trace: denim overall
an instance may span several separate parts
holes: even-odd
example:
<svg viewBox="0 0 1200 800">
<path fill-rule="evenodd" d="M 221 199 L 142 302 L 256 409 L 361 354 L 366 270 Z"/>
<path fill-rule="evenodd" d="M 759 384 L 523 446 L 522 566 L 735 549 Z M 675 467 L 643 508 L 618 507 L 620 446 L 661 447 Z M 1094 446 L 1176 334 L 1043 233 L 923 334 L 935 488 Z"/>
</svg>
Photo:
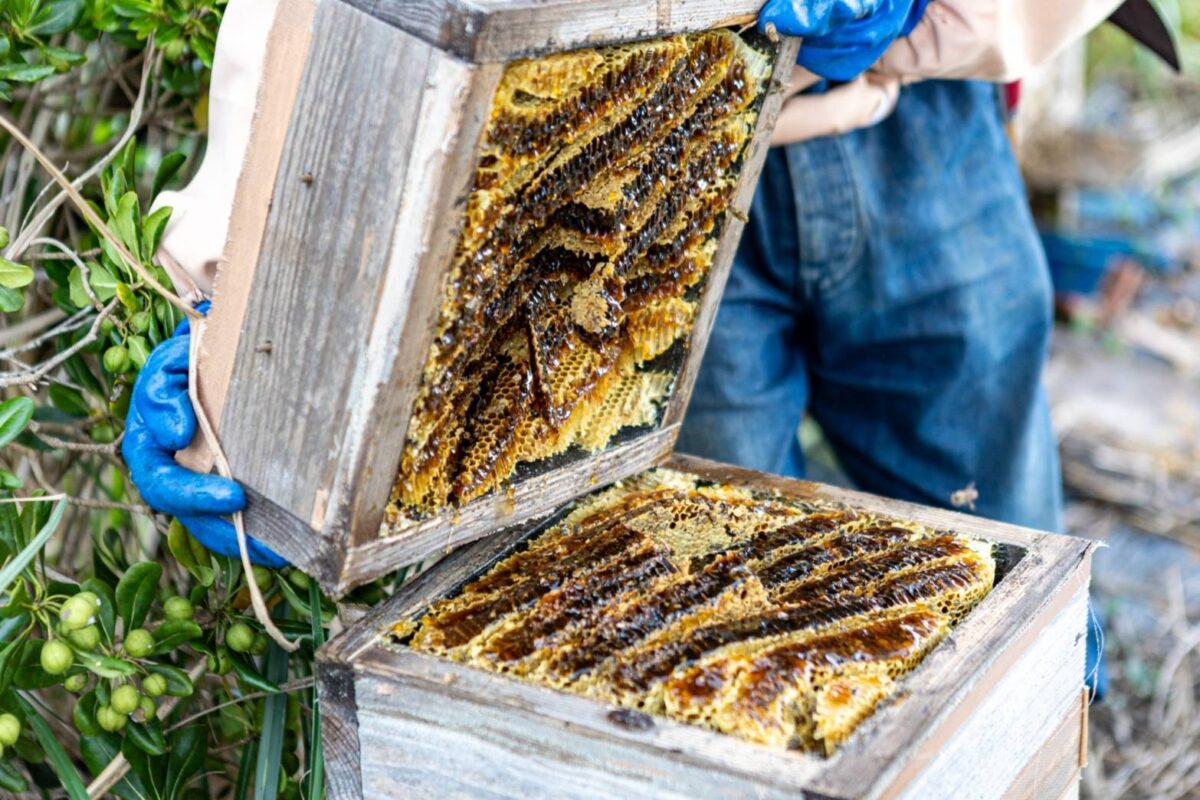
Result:
<svg viewBox="0 0 1200 800">
<path fill-rule="evenodd" d="M 974 511 L 981 516 L 1050 531 L 1062 528 L 1062 490 L 1056 443 L 1041 382 L 1052 321 L 1052 293 L 1046 264 L 1006 133 L 994 84 L 926 81 L 903 89 L 894 113 L 879 126 L 770 150 L 676 449 L 769 472 L 802 477 L 806 468 L 795 431 L 805 410 L 819 422 L 848 477 L 862 490 L 936 506 L 950 506 L 952 494 L 973 483 L 978 493 Z"/>
</svg>

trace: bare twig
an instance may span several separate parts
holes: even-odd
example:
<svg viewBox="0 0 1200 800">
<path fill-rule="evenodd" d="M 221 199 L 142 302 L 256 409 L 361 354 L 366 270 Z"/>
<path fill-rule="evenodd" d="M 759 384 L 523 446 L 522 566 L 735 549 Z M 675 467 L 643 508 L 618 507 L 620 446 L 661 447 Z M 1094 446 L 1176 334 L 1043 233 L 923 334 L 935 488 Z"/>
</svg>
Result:
<svg viewBox="0 0 1200 800">
<path fill-rule="evenodd" d="M 173 292 L 165 287 L 143 267 L 139 259 L 135 258 L 121 241 L 109 231 L 106 224 L 91 206 L 50 160 L 4 115 L 0 113 L 0 125 L 36 158 L 39 163 L 61 187 L 78 211 L 89 223 L 98 235 L 107 240 L 126 263 L 145 283 L 188 315 L 199 320 L 202 316 Z"/>
<path fill-rule="evenodd" d="M 13 386 L 34 384 L 96 339 L 98 335 L 100 325 L 111 313 L 114 309 L 117 301 L 114 299 L 108 303 L 96 317 L 88 333 L 68 348 L 60 352 L 50 359 L 29 370 L 13 373 L 0 373 L 0 388 Z"/>
<path fill-rule="evenodd" d="M 268 696 L 277 693 L 268 691 L 256 691 L 212 706 L 185 718 L 170 726 L 166 731 L 168 733 L 185 726 L 225 707 Z M 309 676 L 278 685 L 280 692 L 286 693 L 311 687 L 314 683 L 313 677 Z"/>
</svg>

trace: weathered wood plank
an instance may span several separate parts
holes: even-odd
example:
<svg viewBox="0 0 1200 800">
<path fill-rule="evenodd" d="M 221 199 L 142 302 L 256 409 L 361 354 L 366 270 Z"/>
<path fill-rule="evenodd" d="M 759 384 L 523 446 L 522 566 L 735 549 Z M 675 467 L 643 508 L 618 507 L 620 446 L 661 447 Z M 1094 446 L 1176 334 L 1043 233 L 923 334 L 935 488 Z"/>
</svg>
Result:
<svg viewBox="0 0 1200 800">
<path fill-rule="evenodd" d="M 409 171 L 403 187 L 385 275 L 370 336 L 352 394 L 358 401 L 345 435 L 347 446 L 346 470 L 337 481 L 353 492 L 344 521 L 351 547 L 377 538 L 385 509 L 380 499 L 387 499 L 399 469 L 411 409 L 419 387 L 419 368 L 429 353 L 445 279 L 457 242 L 491 101 L 502 70 L 501 66 L 473 67 L 441 54 L 431 58 L 417 117 L 421 122 L 411 146 Z"/>
<path fill-rule="evenodd" d="M 513 526 L 544 516 L 587 491 L 636 474 L 661 462 L 670 456 L 680 427 L 676 425 L 649 434 L 560 468 L 519 482 L 505 490 L 482 497 L 463 507 L 396 530 L 383 529 L 380 536 L 347 552 L 342 581 L 348 587 L 385 573 L 397 567 Z"/>
<path fill-rule="evenodd" d="M 214 300 L 199 348 L 197 368 L 197 393 L 209 419 L 217 427 L 221 418 L 243 320 L 269 212 L 281 154 L 307 58 L 296 55 L 308 53 L 314 9 L 314 0 L 297 0 L 286 5 L 278 4 L 269 37 L 247 152 L 238 181 L 228 233 L 220 263 L 233 265 L 233 269 L 219 269 L 214 279 Z M 214 459 L 202 437 L 196 437 L 191 446 L 177 456 L 180 463 L 197 471 L 208 472 Z"/>
<path fill-rule="evenodd" d="M 627 0 L 416 0 L 342 0 L 463 59 L 479 63 L 492 63 L 549 52 L 728 26 L 752 24 L 762 4 L 757 0 L 661 0 L 633 4 Z"/>
<path fill-rule="evenodd" d="M 411 109 L 419 105 L 424 86 L 421 79 L 435 53 L 429 46 L 343 4 L 319 3 L 314 19 L 312 45 L 280 164 L 273 198 L 220 426 L 221 438 L 237 478 L 316 529 L 325 529 L 331 479 L 344 455 L 342 435 L 357 401 L 350 393 L 357 361 L 348 355 L 364 341 L 374 315 L 381 272 L 385 270 L 417 120 Z M 383 86 L 390 93 L 389 102 L 363 102 Z"/>
</svg>

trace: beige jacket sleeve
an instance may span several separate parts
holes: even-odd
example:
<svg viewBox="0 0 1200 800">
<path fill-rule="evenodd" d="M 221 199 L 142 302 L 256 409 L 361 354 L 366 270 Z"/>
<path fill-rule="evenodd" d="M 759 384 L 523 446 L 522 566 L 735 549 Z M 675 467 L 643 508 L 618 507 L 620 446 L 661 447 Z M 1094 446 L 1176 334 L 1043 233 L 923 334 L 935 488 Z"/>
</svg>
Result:
<svg viewBox="0 0 1200 800">
<path fill-rule="evenodd" d="M 971 79 L 1006 82 L 1021 78 L 1032 69 L 1047 62 L 1105 20 L 1120 4 L 1121 0 L 932 0 L 912 34 L 896 41 L 866 76 L 823 95 L 798 95 L 784 102 L 772 142 L 779 145 L 823 136 L 834 135 L 879 122 L 890 113 L 896 102 L 896 85 L 928 79 Z"/>
<path fill-rule="evenodd" d="M 1121 4 L 1121 0 L 932 0 L 917 26 L 909 36 L 898 40 L 886 51 L 874 70 L 907 81 L 932 78 L 969 79 L 1008 82 L 1022 78 L 1032 69 L 1047 62 L 1101 23 Z"/>
<path fill-rule="evenodd" d="M 172 279 L 179 296 L 194 303 L 212 291 L 212 281 L 225 244 L 237 183 L 248 146 L 269 33 L 279 0 L 229 0 L 218 35 L 209 94 L 208 137 L 204 158 L 191 182 L 180 191 L 161 192 L 153 207 L 171 206 L 174 210 L 156 255 Z"/>
</svg>

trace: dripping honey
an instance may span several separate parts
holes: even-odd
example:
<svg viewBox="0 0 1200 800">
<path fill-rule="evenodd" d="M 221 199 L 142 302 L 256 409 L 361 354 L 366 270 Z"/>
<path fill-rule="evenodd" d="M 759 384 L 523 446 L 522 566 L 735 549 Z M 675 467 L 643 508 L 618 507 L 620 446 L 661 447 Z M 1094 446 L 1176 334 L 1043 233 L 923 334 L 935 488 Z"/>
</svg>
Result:
<svg viewBox="0 0 1200 800">
<path fill-rule="evenodd" d="M 561 522 L 545 530 L 449 598 L 434 603 L 419 619 L 398 622 L 393 641 L 490 670 L 769 744 L 830 753 L 896 688 L 896 681 L 915 666 L 991 588 L 996 570 L 990 546 L 958 535 L 856 510 L 794 501 L 727 486 L 701 484 L 689 476 L 659 468 L 579 502 Z"/>
</svg>

